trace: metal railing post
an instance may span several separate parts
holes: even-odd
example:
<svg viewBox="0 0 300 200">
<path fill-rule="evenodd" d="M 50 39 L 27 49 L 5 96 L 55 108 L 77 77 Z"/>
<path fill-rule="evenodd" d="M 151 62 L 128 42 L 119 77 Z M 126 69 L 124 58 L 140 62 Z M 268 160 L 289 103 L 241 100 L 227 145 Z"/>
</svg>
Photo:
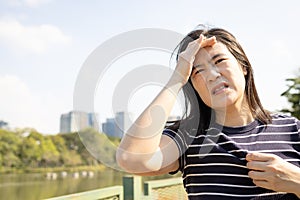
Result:
<svg viewBox="0 0 300 200">
<path fill-rule="evenodd" d="M 139 200 L 143 194 L 142 193 L 142 181 L 140 176 L 124 176 L 123 179 L 123 187 L 124 193 L 123 191 L 124 196 L 124 200 Z"/>
</svg>

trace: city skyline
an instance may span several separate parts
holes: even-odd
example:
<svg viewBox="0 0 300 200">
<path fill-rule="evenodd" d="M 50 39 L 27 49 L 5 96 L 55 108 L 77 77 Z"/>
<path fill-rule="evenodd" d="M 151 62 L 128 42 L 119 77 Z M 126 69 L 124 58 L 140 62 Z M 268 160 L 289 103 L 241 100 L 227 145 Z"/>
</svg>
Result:
<svg viewBox="0 0 300 200">
<path fill-rule="evenodd" d="M 98 131 L 100 130 L 99 127 L 99 122 L 97 113 L 89 113 L 81 111 L 70 111 L 70 112 L 62 114 L 61 113 L 60 122 L 60 129 L 59 133 L 66 133 L 77 132 L 83 130 L 87 128 L 93 128 Z"/>
<path fill-rule="evenodd" d="M 121 138 L 125 132 L 126 132 L 133 122 L 134 117 L 133 113 L 127 113 L 123 111 L 117 112 L 115 117 L 109 117 L 105 119 L 102 123 L 99 119 L 99 114 L 97 113 L 74 110 L 72 110 L 66 113 L 62 113 L 60 116 L 59 125 L 59 132 L 56 134 L 67 133 L 78 132 L 86 129 L 87 128 L 92 128 L 101 133 L 105 133 L 108 136 Z M 9 123 L 3 120 L 0 120 L 0 128 L 3 129 L 13 130 L 14 128 L 9 126 Z M 168 117 L 168 121 L 180 120 L 181 117 L 177 115 L 171 115 Z M 25 128 L 36 129 L 33 127 L 23 127 Z"/>
<path fill-rule="evenodd" d="M 117 112 L 115 118 L 108 118 L 103 122 L 99 121 L 98 113 L 80 111 L 76 110 L 73 110 L 66 113 L 61 114 L 60 119 L 60 129 L 59 133 L 65 133 L 78 132 L 86 129 L 87 128 L 92 128 L 109 136 L 121 138 L 126 130 L 130 127 L 131 123 L 130 117 L 131 113 L 127 113 L 123 111 Z"/>
</svg>

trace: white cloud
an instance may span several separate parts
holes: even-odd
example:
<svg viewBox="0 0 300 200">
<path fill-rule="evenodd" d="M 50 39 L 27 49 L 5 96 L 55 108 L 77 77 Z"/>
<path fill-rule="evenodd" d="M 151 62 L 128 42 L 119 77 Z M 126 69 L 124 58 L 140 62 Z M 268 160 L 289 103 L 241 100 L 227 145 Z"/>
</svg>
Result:
<svg viewBox="0 0 300 200">
<path fill-rule="evenodd" d="M 12 19 L 2 18 L 0 21 L 0 41 L 10 48 L 17 52 L 24 51 L 28 53 L 40 53 L 44 52 L 51 47 L 55 45 L 68 44 L 71 42 L 71 37 L 67 36 L 58 28 L 52 25 L 47 24 L 36 26 L 25 26 L 16 20 Z"/>
<path fill-rule="evenodd" d="M 59 126 L 59 119 L 61 112 L 63 109 L 62 102 L 51 94 L 46 94 L 38 95 L 31 91 L 29 87 L 21 80 L 18 77 L 10 75 L 6 75 L 4 76 L 0 76 L 0 96 L 1 100 L 0 109 L 0 120 L 8 121 L 10 128 L 20 128 L 29 127 L 37 129 L 40 133 L 57 133 Z"/>
<path fill-rule="evenodd" d="M 50 0 L 23 0 L 24 4 L 31 7 L 36 7 L 42 4 L 50 2 Z"/>
<path fill-rule="evenodd" d="M 9 5 L 14 6 L 26 6 L 30 7 L 34 8 L 32 7 L 37 7 L 43 4 L 49 3 L 49 2 L 53 0 L 7 0 Z"/>
</svg>

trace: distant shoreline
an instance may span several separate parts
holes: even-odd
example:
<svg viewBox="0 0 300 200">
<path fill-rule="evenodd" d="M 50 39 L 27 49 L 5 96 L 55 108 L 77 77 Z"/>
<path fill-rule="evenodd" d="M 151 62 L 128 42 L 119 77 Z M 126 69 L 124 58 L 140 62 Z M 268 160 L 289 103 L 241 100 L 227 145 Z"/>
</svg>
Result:
<svg viewBox="0 0 300 200">
<path fill-rule="evenodd" d="M 92 166 L 75 166 L 69 167 L 50 167 L 32 168 L 22 168 L 24 169 L 8 168 L 2 167 L 0 170 L 0 174 L 12 174 L 19 173 L 17 174 L 32 173 L 38 173 L 57 172 L 69 172 L 88 171 L 101 172 L 108 168 L 103 165 L 99 164 L 100 165 Z"/>
</svg>

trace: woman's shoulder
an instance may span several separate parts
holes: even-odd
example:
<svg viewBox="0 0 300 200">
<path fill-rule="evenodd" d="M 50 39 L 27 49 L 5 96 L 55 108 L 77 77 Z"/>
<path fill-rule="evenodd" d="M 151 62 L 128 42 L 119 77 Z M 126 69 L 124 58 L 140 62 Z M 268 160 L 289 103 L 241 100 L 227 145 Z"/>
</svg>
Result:
<svg viewBox="0 0 300 200">
<path fill-rule="evenodd" d="M 286 113 L 274 112 L 275 113 L 271 113 L 271 115 L 272 119 L 276 119 L 287 118 L 294 118 L 292 116 Z"/>
<path fill-rule="evenodd" d="M 285 113 L 272 113 L 271 115 L 272 119 L 272 123 L 275 124 L 279 123 L 280 124 L 285 123 L 283 124 L 288 123 L 295 123 L 299 124 L 299 119 L 297 119 L 297 118 Z"/>
</svg>

